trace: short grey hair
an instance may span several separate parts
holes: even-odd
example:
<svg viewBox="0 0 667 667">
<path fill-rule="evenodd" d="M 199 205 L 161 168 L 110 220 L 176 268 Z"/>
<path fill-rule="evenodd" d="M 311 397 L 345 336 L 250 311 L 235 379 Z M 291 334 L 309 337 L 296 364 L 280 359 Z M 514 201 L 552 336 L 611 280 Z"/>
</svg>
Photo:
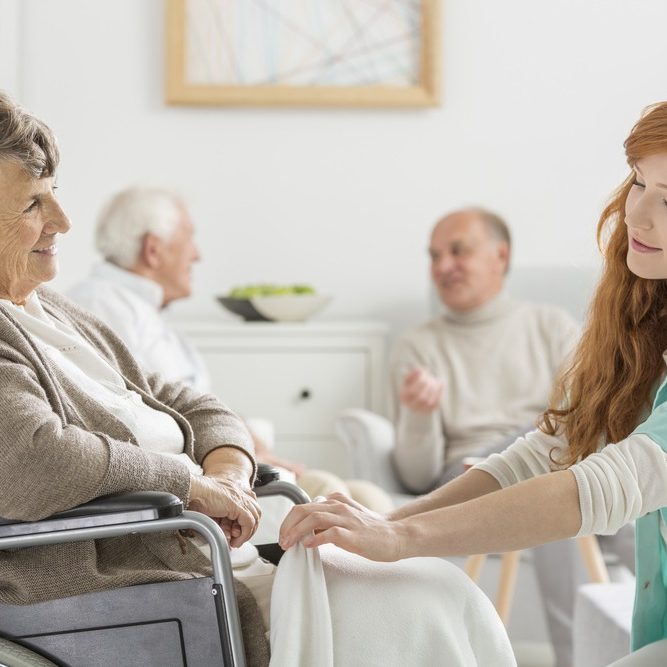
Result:
<svg viewBox="0 0 667 667">
<path fill-rule="evenodd" d="M 509 227 L 502 217 L 495 213 L 486 209 L 479 207 L 472 207 L 470 211 L 478 215 L 487 228 L 492 237 L 498 241 L 503 241 L 507 243 L 509 249 L 511 249 L 511 235 Z"/>
<path fill-rule="evenodd" d="M 143 240 L 146 234 L 152 233 L 167 241 L 174 233 L 182 213 L 179 207 L 180 199 L 175 193 L 167 189 L 147 187 L 131 187 L 118 193 L 105 205 L 98 217 L 95 239 L 96 248 L 105 259 L 122 268 L 129 269 L 135 264 L 140 254 Z"/>
<path fill-rule="evenodd" d="M 505 275 L 509 272 L 510 265 L 512 244 L 511 233 L 508 225 L 500 215 L 481 207 L 472 207 L 466 210 L 477 215 L 484 224 L 491 237 L 498 242 L 505 242 L 508 247 L 508 253 L 507 264 L 505 268 Z"/>
<path fill-rule="evenodd" d="M 0 160 L 8 160 L 19 164 L 35 179 L 54 176 L 60 159 L 59 152 L 55 138 L 49 127 L 17 104 L 8 96 L 0 91 Z"/>
</svg>

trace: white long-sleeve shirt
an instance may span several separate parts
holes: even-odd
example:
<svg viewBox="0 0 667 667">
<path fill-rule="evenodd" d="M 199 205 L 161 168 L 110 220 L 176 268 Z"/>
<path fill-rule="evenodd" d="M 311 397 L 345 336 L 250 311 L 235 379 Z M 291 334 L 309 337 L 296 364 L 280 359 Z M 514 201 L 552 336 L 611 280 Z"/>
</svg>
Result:
<svg viewBox="0 0 667 667">
<path fill-rule="evenodd" d="M 658 444 L 645 434 L 633 434 L 618 443 L 605 445 L 601 450 L 569 468 L 574 475 L 577 483 L 582 522 L 578 535 L 597 534 L 614 534 L 625 524 L 667 505 L 667 455 Z M 492 455 L 474 467 L 492 475 L 503 488 L 552 471 L 553 466 L 548 455 L 554 447 L 561 451 L 567 446 L 565 436 L 549 436 L 536 429 L 516 441 L 502 453 Z M 667 538 L 665 526 L 661 525 L 663 539 Z M 553 458 L 558 459 L 558 451 Z"/>
<path fill-rule="evenodd" d="M 89 278 L 68 290 L 67 295 L 84 308 L 90 311 L 110 326 L 126 344 L 141 366 L 149 372 L 158 372 L 170 381 L 182 381 L 203 392 L 210 391 L 210 378 L 202 358 L 193 345 L 179 335 L 163 316 L 163 290 L 157 283 L 107 262 L 102 262 L 94 268 Z"/>
</svg>

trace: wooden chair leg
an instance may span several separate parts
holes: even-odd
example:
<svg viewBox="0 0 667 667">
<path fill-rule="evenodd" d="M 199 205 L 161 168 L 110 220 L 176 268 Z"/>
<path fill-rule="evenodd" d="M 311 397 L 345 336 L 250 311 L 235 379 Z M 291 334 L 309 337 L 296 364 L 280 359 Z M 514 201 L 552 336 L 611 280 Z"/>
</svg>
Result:
<svg viewBox="0 0 667 667">
<path fill-rule="evenodd" d="M 468 576 L 472 579 L 473 582 L 478 583 L 479 577 L 483 566 L 486 560 L 486 554 L 471 555 L 467 559 L 464 566 L 464 570 Z"/>
<path fill-rule="evenodd" d="M 577 543 L 580 550 L 591 582 L 596 583 L 605 583 L 609 582 L 609 574 L 600 549 L 597 539 L 595 535 L 589 535 L 577 538 Z"/>
<path fill-rule="evenodd" d="M 495 605 L 498 615 L 506 626 L 509 619 L 515 584 L 518 572 L 521 551 L 513 551 L 502 554 L 501 569 Z M 577 543 L 581 553 L 591 582 L 596 583 L 604 583 L 609 581 L 609 576 L 597 539 L 594 535 L 577 538 Z M 464 571 L 477 584 L 483 566 L 486 560 L 486 555 L 481 554 L 469 556 L 464 565 Z"/>
<path fill-rule="evenodd" d="M 505 552 L 502 556 L 501 570 L 496 599 L 496 609 L 501 620 L 506 625 L 509 618 L 515 583 L 518 572 L 519 562 L 521 551 Z"/>
</svg>

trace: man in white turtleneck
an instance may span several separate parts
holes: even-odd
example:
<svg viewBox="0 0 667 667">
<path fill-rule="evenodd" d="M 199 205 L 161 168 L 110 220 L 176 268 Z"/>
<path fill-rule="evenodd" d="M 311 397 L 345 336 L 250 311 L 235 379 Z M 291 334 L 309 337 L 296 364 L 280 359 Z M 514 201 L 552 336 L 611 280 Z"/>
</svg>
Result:
<svg viewBox="0 0 667 667">
<path fill-rule="evenodd" d="M 509 265 L 511 242 L 508 227 L 498 215 L 475 207 L 446 215 L 435 225 L 430 238 L 431 278 L 446 312 L 403 336 L 395 347 L 391 364 L 393 404 L 396 438 L 394 457 L 397 471 L 404 485 L 417 494 L 428 491 L 463 472 L 463 458 L 470 456 L 483 457 L 504 449 L 519 436 L 534 428 L 537 417 L 546 408 L 556 374 L 577 343 L 578 325 L 566 312 L 555 307 L 513 300 L 503 289 Z M 578 578 L 578 558 L 572 540 L 548 544 L 533 550 L 533 561 L 558 667 L 572 664 L 572 621 L 575 589 Z M 602 545 L 624 552 L 623 562 L 632 563 L 632 538 L 630 534 L 618 545 Z"/>
<path fill-rule="evenodd" d="M 484 456 L 513 441 L 512 437 L 532 429 L 538 416 L 546 407 L 556 373 L 576 343 L 579 327 L 563 309 L 513 300 L 503 289 L 510 256 L 510 233 L 504 221 L 496 214 L 477 208 L 457 211 L 443 217 L 433 228 L 429 246 L 432 279 L 446 313 L 404 335 L 395 348 L 391 364 L 394 418 L 396 430 L 395 464 L 404 485 L 416 493 L 427 492 L 463 471 L 463 458 L 470 456 Z"/>
</svg>

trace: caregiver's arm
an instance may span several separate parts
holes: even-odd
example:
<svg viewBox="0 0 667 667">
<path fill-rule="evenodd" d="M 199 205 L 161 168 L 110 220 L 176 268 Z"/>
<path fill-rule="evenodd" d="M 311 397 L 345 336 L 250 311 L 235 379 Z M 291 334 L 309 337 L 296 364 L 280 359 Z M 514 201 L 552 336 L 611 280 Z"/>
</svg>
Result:
<svg viewBox="0 0 667 667">
<path fill-rule="evenodd" d="M 326 502 L 295 507 L 281 527 L 281 547 L 286 548 L 300 540 L 309 547 L 331 542 L 342 548 L 374 560 L 392 561 L 414 556 L 442 556 L 515 550 L 575 535 L 581 527 L 578 490 L 574 476 L 569 470 L 546 475 L 455 505 L 438 509 L 395 521 L 390 521 L 365 511 L 360 506 L 341 495 L 333 494 Z"/>
<path fill-rule="evenodd" d="M 472 469 L 432 492 L 394 510 L 388 514 L 387 518 L 391 520 L 398 520 L 437 509 L 461 503 L 501 489 L 500 483 L 489 473 L 479 470 Z"/>
<path fill-rule="evenodd" d="M 401 526 L 401 557 L 420 555 L 453 555 L 514 550 L 576 535 L 597 534 L 615 534 L 623 525 L 667 505 L 667 454 L 651 437 L 642 433 L 633 433 L 623 441 L 608 446 L 567 470 L 540 476 L 472 501 L 398 521 Z"/>
<path fill-rule="evenodd" d="M 616 532 L 620 526 L 667 504 L 667 454 L 648 435 L 635 433 L 619 443 L 610 445 L 567 470 L 542 475 L 464 503 L 393 521 L 368 512 L 342 495 L 332 496 L 326 503 L 305 505 L 293 509 L 281 528 L 281 544 L 288 546 L 301 539 L 306 547 L 332 542 L 348 550 L 376 560 L 390 560 L 419 555 L 449 555 L 514 550 L 576 535 Z"/>
<path fill-rule="evenodd" d="M 538 477 L 467 502 L 418 515 L 398 522 L 398 557 L 457 555 L 512 551 L 574 536 L 578 533 L 582 522 L 577 484 L 574 475 L 568 470 Z"/>
<path fill-rule="evenodd" d="M 563 438 L 549 436 L 539 431 L 534 431 L 519 438 L 502 453 L 492 455 L 484 461 L 448 483 L 430 493 L 392 511 L 387 518 L 397 520 L 436 509 L 461 503 L 551 471 L 550 453 L 554 448 L 559 449 L 565 445 Z"/>
</svg>

